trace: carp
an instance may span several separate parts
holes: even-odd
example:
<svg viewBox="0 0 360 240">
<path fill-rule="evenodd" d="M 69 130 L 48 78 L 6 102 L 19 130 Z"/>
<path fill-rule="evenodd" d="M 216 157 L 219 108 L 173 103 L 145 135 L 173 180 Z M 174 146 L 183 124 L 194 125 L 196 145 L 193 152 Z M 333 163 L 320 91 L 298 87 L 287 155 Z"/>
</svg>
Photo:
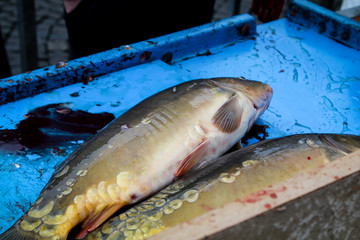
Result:
<svg viewBox="0 0 360 240">
<path fill-rule="evenodd" d="M 214 78 L 189 81 L 162 91 L 141 102 L 113 121 L 69 156 L 57 169 L 35 203 L 10 229 L 0 236 L 0 239 L 66 239 L 70 230 L 80 223 L 82 229 L 77 238 L 82 238 L 95 229 L 123 206 L 135 203 L 158 191 L 169 184 L 175 179 L 192 169 L 201 167 L 212 161 L 232 147 L 251 127 L 269 105 L 273 91 L 269 85 L 256 81 L 252 81 L 241 78 Z"/>
<path fill-rule="evenodd" d="M 300 173 L 305 172 L 322 165 L 360 149 L 360 136 L 335 134 L 300 134 L 274 139 L 266 140 L 227 154 L 219 158 L 203 169 L 188 174 L 151 197 L 109 220 L 99 228 L 89 234 L 85 239 L 92 240 L 105 240 L 116 239 L 120 240 L 137 239 L 144 239 L 159 233 L 178 224 L 186 222 L 207 212 L 246 197 L 250 201 L 261 197 L 257 194 L 267 187 L 290 178 Z M 274 189 L 275 193 L 280 189 Z"/>
</svg>

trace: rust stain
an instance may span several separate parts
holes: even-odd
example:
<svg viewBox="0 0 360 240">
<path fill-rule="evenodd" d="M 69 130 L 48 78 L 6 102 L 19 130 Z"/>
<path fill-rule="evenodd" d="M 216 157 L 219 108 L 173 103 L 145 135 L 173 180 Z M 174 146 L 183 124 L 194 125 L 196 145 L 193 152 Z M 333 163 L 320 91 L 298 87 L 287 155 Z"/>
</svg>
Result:
<svg viewBox="0 0 360 240">
<path fill-rule="evenodd" d="M 144 51 L 140 56 L 140 62 L 142 63 L 147 60 L 150 59 L 152 53 L 148 51 Z"/>
<path fill-rule="evenodd" d="M 57 63 L 56 62 L 55 69 L 62 68 L 68 65 L 68 63 L 67 62 L 63 62 L 61 61 Z"/>
<path fill-rule="evenodd" d="M 243 24 L 245 25 L 241 26 L 240 30 L 240 34 L 243 36 L 248 35 L 250 31 L 250 24 Z"/>
</svg>

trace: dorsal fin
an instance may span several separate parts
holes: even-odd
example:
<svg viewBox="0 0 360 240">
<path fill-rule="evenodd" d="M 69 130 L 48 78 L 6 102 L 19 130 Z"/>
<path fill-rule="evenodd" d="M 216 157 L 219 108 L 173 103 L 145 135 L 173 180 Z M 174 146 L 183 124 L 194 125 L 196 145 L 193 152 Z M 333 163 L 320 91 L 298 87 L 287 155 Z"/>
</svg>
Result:
<svg viewBox="0 0 360 240">
<path fill-rule="evenodd" d="M 186 173 L 187 172 L 203 159 L 203 158 L 207 151 L 209 142 L 206 140 L 205 140 L 198 145 L 197 145 L 195 149 L 186 156 L 180 163 L 177 168 L 175 172 L 175 177 L 178 177 Z"/>
<path fill-rule="evenodd" d="M 243 112 L 243 110 L 239 101 L 240 101 L 237 95 L 235 94 L 227 100 L 217 111 L 212 119 L 212 122 L 220 131 L 230 133 L 235 131 L 240 125 Z"/>
</svg>

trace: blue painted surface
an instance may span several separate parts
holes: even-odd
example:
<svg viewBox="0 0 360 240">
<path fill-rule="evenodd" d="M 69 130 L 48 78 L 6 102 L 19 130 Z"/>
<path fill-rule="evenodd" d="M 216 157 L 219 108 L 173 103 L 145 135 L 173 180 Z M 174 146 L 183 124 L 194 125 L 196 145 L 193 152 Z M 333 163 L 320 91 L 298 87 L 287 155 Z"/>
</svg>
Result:
<svg viewBox="0 0 360 240">
<path fill-rule="evenodd" d="M 67 66 L 61 69 L 61 74 L 73 77 L 74 72 L 70 67 L 87 62 L 85 69 L 91 69 L 98 73 L 103 70 L 102 74 L 86 85 L 79 83 L 60 88 L 56 87 L 58 83 L 53 84 L 56 89 L 2 105 L 0 107 L 2 129 L 13 128 L 29 110 L 46 104 L 64 102 L 72 102 L 73 108 L 93 112 L 110 112 L 118 116 L 143 99 L 161 90 L 179 83 L 197 78 L 228 77 L 237 77 L 241 76 L 270 84 L 275 92 L 269 109 L 264 113 L 259 122 L 268 124 L 270 138 L 299 133 L 322 132 L 331 133 L 360 134 L 360 54 L 358 50 L 339 43 L 311 29 L 285 19 L 257 26 L 255 38 L 244 40 L 231 22 L 237 22 L 236 26 L 244 26 L 244 22 L 252 24 L 253 19 L 245 15 L 207 26 L 218 26 L 214 37 L 224 35 L 223 39 L 218 40 L 210 38 L 208 34 L 201 34 L 201 30 L 207 28 L 198 28 L 196 41 L 191 43 L 189 38 L 178 33 L 173 36 L 179 39 L 170 46 L 165 43 L 170 41 L 171 35 L 149 42 L 143 42 L 132 45 L 131 49 L 113 50 L 74 61 Z M 38 150 L 31 149 L 18 152 L 0 152 L 0 232 L 5 230 L 28 209 L 50 177 L 55 168 L 66 156 L 56 156 L 51 153 L 52 149 Z M 102 63 L 102 57 L 106 60 L 113 57 L 114 51 L 136 51 L 129 60 L 134 63 L 117 62 L 108 66 Z M 70 141 L 56 147 L 65 149 L 68 154 L 78 147 L 83 141 Z M 173 57 L 171 66 L 160 60 L 168 49 L 172 49 Z M 140 55 L 152 45 L 150 59 L 140 63 Z M 204 53 L 207 49 L 211 54 L 196 56 L 197 52 Z M 21 79 L 26 75 L 19 75 L 12 79 Z M 78 91 L 79 97 L 69 96 Z M 98 62 L 91 68 L 93 60 Z M 50 71 L 56 71 L 53 66 Z M 165 44 L 169 48 L 164 50 Z"/>
<path fill-rule="evenodd" d="M 130 45 L 124 46 L 89 56 L 73 60 L 67 63 L 62 63 L 4 79 L 0 79 L 0 104 L 6 102 L 13 101 L 78 82 L 83 82 L 95 77 L 114 72 L 144 63 L 160 59 L 170 55 L 173 60 L 178 60 L 191 57 L 205 53 L 208 49 L 218 48 L 236 41 L 240 39 L 244 39 L 254 35 L 256 27 L 254 18 L 248 14 L 244 14 L 223 20 L 219 22 L 212 23 L 182 31 Z"/>
<path fill-rule="evenodd" d="M 335 13 L 330 10 L 323 8 L 315 4 L 308 1 L 302 0 L 294 0 L 291 4 L 287 13 L 287 17 L 292 21 L 296 22 L 310 29 L 333 39 L 349 46 L 356 49 L 360 50 L 360 23 L 353 20 L 349 18 L 339 15 Z"/>
</svg>

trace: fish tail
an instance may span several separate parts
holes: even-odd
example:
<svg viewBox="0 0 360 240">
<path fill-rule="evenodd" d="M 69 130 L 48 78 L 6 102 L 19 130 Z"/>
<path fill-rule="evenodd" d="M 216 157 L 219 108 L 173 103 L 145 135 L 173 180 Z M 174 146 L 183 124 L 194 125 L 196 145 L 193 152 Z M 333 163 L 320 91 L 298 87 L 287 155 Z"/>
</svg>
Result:
<svg viewBox="0 0 360 240">
<path fill-rule="evenodd" d="M 30 233 L 26 233 L 17 229 L 16 224 L 9 229 L 0 235 L 0 240 L 31 240 L 35 239 L 35 237 L 34 235 Z"/>
</svg>

